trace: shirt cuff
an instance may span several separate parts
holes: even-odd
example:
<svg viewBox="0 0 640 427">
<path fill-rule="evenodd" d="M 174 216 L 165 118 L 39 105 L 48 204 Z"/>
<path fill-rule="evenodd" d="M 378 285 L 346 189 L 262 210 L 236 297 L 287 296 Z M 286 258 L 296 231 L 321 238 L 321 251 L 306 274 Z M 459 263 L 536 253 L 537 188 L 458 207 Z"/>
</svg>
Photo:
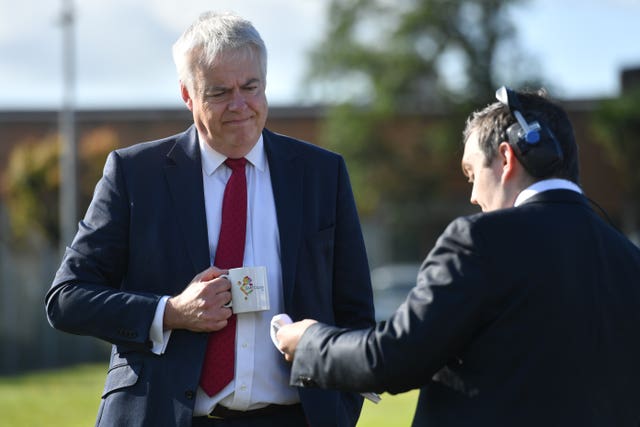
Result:
<svg viewBox="0 0 640 427">
<path fill-rule="evenodd" d="M 171 330 L 164 330 L 163 325 L 163 320 L 166 303 L 170 296 L 163 296 L 157 305 L 150 331 L 150 338 L 152 342 L 152 347 L 151 351 L 156 354 L 160 355 L 164 353 L 171 334 Z"/>
</svg>

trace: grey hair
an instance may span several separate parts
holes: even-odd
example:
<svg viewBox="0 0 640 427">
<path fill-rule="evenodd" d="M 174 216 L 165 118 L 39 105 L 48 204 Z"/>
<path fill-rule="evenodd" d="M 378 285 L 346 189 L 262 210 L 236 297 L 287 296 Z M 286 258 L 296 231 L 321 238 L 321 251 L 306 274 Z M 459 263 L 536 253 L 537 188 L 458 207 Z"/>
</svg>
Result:
<svg viewBox="0 0 640 427">
<path fill-rule="evenodd" d="M 213 66 L 221 54 L 230 52 L 235 53 L 244 53 L 250 55 L 257 55 L 263 79 L 266 79 L 267 65 L 267 52 L 266 47 L 259 33 L 249 21 L 231 13 L 205 12 L 198 17 L 195 22 L 191 24 L 174 44 L 172 50 L 174 61 L 180 81 L 189 88 L 193 88 L 194 76 L 197 66 L 207 68 Z"/>
</svg>

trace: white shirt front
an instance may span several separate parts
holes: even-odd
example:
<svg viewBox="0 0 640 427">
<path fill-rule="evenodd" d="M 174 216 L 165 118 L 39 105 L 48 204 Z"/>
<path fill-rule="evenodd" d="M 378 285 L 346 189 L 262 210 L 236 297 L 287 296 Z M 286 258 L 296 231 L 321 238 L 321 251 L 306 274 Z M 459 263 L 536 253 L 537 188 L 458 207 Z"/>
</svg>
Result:
<svg viewBox="0 0 640 427">
<path fill-rule="evenodd" d="M 252 150 L 245 156 L 248 161 L 245 169 L 247 180 L 247 228 L 243 266 L 266 266 L 270 305 L 270 311 L 237 314 L 235 375 L 234 380 L 219 393 L 210 397 L 199 387 L 194 410 L 194 416 L 207 415 L 219 403 L 228 408 L 238 410 L 248 410 L 260 408 L 272 403 L 279 404 L 292 404 L 300 401 L 296 388 L 288 386 L 290 370 L 282 356 L 272 344 L 269 333 L 270 321 L 273 315 L 284 312 L 279 232 L 268 163 L 262 135 Z M 212 149 L 199 138 L 202 166 L 208 237 L 211 265 L 215 256 L 221 224 L 221 213 L 224 190 L 232 171 L 224 163 L 226 157 Z M 151 336 L 154 343 L 153 351 L 159 354 L 163 353 L 170 335 L 162 332 L 162 316 L 167 297 L 158 306 Z"/>
</svg>

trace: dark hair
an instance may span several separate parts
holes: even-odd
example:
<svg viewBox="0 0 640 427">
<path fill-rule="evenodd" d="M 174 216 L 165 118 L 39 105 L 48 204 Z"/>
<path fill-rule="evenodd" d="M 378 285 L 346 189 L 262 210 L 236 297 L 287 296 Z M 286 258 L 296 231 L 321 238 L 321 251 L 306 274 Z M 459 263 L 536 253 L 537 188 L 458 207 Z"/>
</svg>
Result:
<svg viewBox="0 0 640 427">
<path fill-rule="evenodd" d="M 579 171 L 578 150 L 575 140 L 573 127 L 564 109 L 550 99 L 544 89 L 533 92 L 529 91 L 520 91 L 516 92 L 522 108 L 521 112 L 528 122 L 538 121 L 542 126 L 547 126 L 555 136 L 559 143 L 562 150 L 564 159 L 561 164 L 542 179 L 554 177 L 567 179 L 579 184 Z M 508 140 L 506 129 L 517 121 L 509 110 L 507 106 L 500 102 L 495 102 L 482 109 L 471 114 L 468 119 L 463 134 L 464 144 L 472 133 L 477 132 L 479 145 L 485 156 L 485 161 L 487 165 L 496 157 L 498 148 L 501 143 Z"/>
</svg>

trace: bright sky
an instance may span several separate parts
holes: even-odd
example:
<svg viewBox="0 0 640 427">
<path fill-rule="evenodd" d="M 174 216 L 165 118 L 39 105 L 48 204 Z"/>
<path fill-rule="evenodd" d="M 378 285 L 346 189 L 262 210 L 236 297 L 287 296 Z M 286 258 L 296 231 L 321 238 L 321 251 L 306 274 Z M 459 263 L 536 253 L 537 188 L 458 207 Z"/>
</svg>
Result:
<svg viewBox="0 0 640 427">
<path fill-rule="evenodd" d="M 209 9 L 232 10 L 252 21 L 267 44 L 269 59 L 267 94 L 271 105 L 295 105 L 305 101 L 304 72 L 307 64 L 306 51 L 321 38 L 325 28 L 325 10 L 328 0 L 186 0 L 104 0 L 76 1 L 77 37 L 77 105 L 81 108 L 147 107 L 154 106 L 174 107 L 182 105 L 171 55 L 171 45 L 180 34 L 201 12 Z M 619 73 L 623 67 L 640 67 L 640 0 L 529 0 L 514 13 L 519 33 L 519 44 L 526 55 L 537 59 L 533 65 L 554 85 L 554 96 L 562 98 L 586 98 L 615 96 L 619 91 Z M 0 0 L 0 109 L 57 108 L 62 104 L 62 32 L 58 23 L 63 0 Z"/>
</svg>

